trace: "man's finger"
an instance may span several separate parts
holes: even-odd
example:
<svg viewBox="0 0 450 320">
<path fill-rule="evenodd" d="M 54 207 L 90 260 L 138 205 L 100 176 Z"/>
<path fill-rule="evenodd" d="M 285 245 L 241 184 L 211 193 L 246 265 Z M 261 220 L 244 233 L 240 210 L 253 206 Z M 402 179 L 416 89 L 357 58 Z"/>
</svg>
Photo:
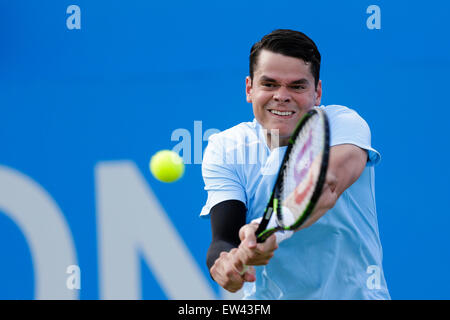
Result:
<svg viewBox="0 0 450 320">
<path fill-rule="evenodd" d="M 246 271 L 244 275 L 243 274 L 244 280 L 244 281 L 248 282 L 252 282 L 256 281 L 256 275 L 255 277 L 256 272 L 254 267 L 252 266 L 248 266 Z"/>
<path fill-rule="evenodd" d="M 241 275 L 245 269 L 245 265 L 242 261 L 241 256 L 242 258 L 242 254 L 240 250 L 236 250 L 233 255 L 232 266 L 233 264 L 233 269 L 236 270 L 239 275 Z"/>
<path fill-rule="evenodd" d="M 266 241 L 258 245 L 261 252 L 266 252 L 275 251 L 278 247 L 278 245 L 276 239 L 276 235 L 274 234 L 273 233 L 270 237 L 265 240 Z"/>
<path fill-rule="evenodd" d="M 253 224 L 248 224 L 242 227 L 239 232 L 239 236 L 242 243 L 244 243 L 246 247 L 251 248 L 255 248 L 257 244 L 256 239 L 255 232 L 258 226 L 257 224 L 251 223 Z"/>
</svg>

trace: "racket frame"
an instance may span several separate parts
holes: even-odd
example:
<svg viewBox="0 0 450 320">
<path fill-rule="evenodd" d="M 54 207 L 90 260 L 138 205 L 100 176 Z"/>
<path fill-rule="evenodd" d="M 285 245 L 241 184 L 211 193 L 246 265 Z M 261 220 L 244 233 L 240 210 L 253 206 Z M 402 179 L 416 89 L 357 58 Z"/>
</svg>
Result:
<svg viewBox="0 0 450 320">
<path fill-rule="evenodd" d="M 282 161 L 274 187 L 272 191 L 270 199 L 266 207 L 261 221 L 258 228 L 255 233 L 258 243 L 262 243 L 275 232 L 283 230 L 297 230 L 309 216 L 313 210 L 321 194 L 323 186 L 325 182 L 329 159 L 330 139 L 328 119 L 324 111 L 317 108 L 313 108 L 304 114 L 299 121 L 288 142 L 288 146 Z M 302 217 L 291 226 L 278 226 L 274 228 L 266 229 L 271 217 L 274 213 L 280 216 L 281 214 L 281 207 L 279 207 L 279 196 L 283 180 L 283 176 L 289 156 L 298 135 L 301 130 L 310 118 L 317 113 L 323 118 L 324 124 L 324 147 L 319 177 L 314 191 Z"/>
</svg>

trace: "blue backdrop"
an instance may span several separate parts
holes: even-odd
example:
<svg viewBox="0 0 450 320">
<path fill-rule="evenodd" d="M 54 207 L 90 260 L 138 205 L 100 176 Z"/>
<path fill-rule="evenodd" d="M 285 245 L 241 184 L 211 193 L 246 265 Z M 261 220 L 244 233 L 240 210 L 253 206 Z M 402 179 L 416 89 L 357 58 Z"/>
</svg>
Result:
<svg viewBox="0 0 450 320">
<path fill-rule="evenodd" d="M 358 111 L 371 126 L 373 146 L 382 153 L 382 161 L 376 168 L 376 190 L 379 225 L 384 252 L 384 270 L 392 299 L 449 299 L 450 273 L 449 230 L 450 218 L 447 200 L 450 178 L 443 161 L 449 156 L 447 122 L 450 113 L 445 97 L 450 69 L 450 47 L 447 18 L 450 5 L 443 1 L 287 1 L 170 1 L 14 1 L 0 0 L 0 299 L 66 298 L 94 299 L 109 298 L 155 299 L 178 298 L 220 298 L 224 295 L 211 280 L 204 262 L 211 235 L 208 221 L 197 218 L 206 198 L 201 175 L 201 152 L 206 146 L 205 135 L 208 129 L 224 130 L 240 122 L 253 120 L 251 105 L 245 102 L 245 77 L 248 72 L 248 55 L 251 45 L 273 29 L 288 28 L 304 31 L 316 42 L 322 55 L 323 104 L 344 104 Z M 161 149 L 172 149 L 181 143 L 185 146 L 186 173 L 181 180 L 172 184 L 159 183 L 149 173 L 148 162 L 152 154 Z M 371 4 L 380 8 L 380 29 L 370 29 L 367 22 L 372 13 L 366 11 Z"/>
</svg>

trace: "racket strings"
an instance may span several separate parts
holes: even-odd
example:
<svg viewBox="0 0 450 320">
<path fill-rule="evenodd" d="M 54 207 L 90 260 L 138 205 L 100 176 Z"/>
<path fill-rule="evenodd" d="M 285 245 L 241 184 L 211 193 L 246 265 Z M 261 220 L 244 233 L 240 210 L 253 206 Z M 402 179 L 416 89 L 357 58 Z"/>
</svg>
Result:
<svg viewBox="0 0 450 320">
<path fill-rule="evenodd" d="M 281 208 L 278 217 L 279 223 L 283 226 L 291 225 L 298 220 L 304 215 L 317 184 L 325 141 L 324 132 L 324 128 L 325 124 L 323 118 L 318 114 L 314 114 L 304 125 L 296 138 L 284 171 L 284 182 L 280 191 Z"/>
</svg>

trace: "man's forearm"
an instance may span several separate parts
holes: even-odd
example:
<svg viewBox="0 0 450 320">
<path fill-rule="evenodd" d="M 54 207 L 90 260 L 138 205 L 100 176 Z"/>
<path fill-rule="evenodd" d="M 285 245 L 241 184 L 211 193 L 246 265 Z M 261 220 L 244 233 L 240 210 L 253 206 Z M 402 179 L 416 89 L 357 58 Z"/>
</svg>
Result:
<svg viewBox="0 0 450 320">
<path fill-rule="evenodd" d="M 309 227 L 322 217 L 329 210 L 333 208 L 338 199 L 344 191 L 352 185 L 361 175 L 365 167 L 367 160 L 367 151 L 366 151 L 354 145 L 345 144 L 331 147 L 329 165 L 325 183 L 319 200 L 310 216 L 299 230 Z"/>
<path fill-rule="evenodd" d="M 305 222 L 299 229 L 300 230 L 307 228 L 313 224 L 318 220 L 329 210 L 334 206 L 338 198 L 338 195 L 332 185 L 325 183 L 323 188 L 322 193 L 313 211 L 309 217 Z M 327 177 L 330 178 L 329 174 Z"/>
<path fill-rule="evenodd" d="M 206 263 L 209 271 L 222 252 L 228 252 L 234 248 L 238 247 L 240 243 L 239 234 L 239 230 L 245 223 L 246 209 L 245 204 L 237 200 L 228 200 L 215 205 L 211 210 L 212 241 L 207 253 Z"/>
</svg>

